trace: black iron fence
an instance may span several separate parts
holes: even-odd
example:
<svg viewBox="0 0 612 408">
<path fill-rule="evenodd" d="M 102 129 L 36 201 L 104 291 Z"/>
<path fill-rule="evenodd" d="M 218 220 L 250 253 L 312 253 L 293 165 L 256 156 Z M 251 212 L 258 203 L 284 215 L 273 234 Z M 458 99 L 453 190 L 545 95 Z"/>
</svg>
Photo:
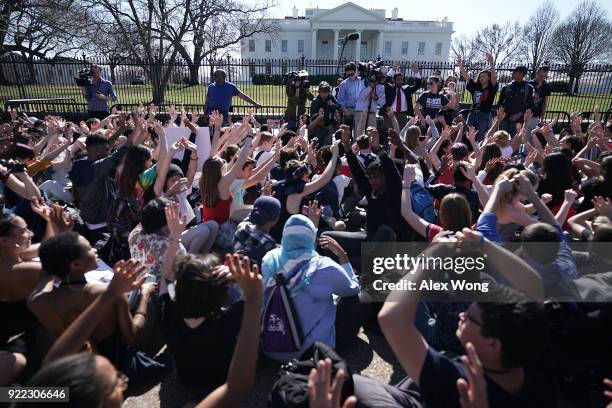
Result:
<svg viewBox="0 0 612 408">
<path fill-rule="evenodd" d="M 50 62 L 36 59 L 28 60 L 14 54 L 7 54 L 0 58 L 0 103 L 21 107 L 25 110 L 43 112 L 83 112 L 87 105 L 74 79 L 75 73 L 95 62 L 102 68 L 103 76 L 113 82 L 118 98 L 116 103 L 125 106 L 153 103 L 165 105 L 176 104 L 191 109 L 201 109 L 204 105 L 207 88 L 216 69 L 221 68 L 227 72 L 228 80 L 236 84 L 244 92 L 260 103 L 263 107 L 255 110 L 236 97 L 233 102 L 234 113 L 240 114 L 251 109 L 263 115 L 280 116 L 284 110 L 286 99 L 282 83 L 285 73 L 304 69 L 310 73 L 310 81 L 313 88 L 324 79 L 334 87 L 345 61 L 296 59 L 224 59 L 204 62 L 198 66 L 182 62 L 119 60 L 111 58 L 62 59 Z M 612 65 L 590 65 L 578 70 L 562 65 L 552 64 L 548 79 L 553 93 L 549 99 L 547 110 L 565 112 L 592 112 L 597 106 L 601 112 L 610 112 L 612 108 Z M 462 94 L 462 102 L 469 102 L 469 94 L 464 91 L 465 83 L 459 74 L 458 65 L 447 62 L 418 62 L 423 76 L 438 74 L 444 79 L 453 74 L 458 80 L 458 89 Z M 496 67 L 500 87 L 511 81 L 511 74 L 515 64 L 507 64 Z M 480 70 L 487 68 L 486 62 L 468 67 L 471 76 L 475 77 Z M 400 66 L 407 73 L 409 62 L 403 61 Z M 528 67 L 532 75 L 534 67 Z M 36 99 L 36 103 L 27 102 Z"/>
</svg>

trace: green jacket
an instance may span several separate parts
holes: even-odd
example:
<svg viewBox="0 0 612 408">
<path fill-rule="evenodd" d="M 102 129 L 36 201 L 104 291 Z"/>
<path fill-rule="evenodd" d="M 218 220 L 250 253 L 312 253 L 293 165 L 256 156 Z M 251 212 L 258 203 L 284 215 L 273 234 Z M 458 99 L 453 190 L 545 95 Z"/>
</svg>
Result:
<svg viewBox="0 0 612 408">
<path fill-rule="evenodd" d="M 305 113 L 305 107 L 307 99 L 312 101 L 314 99 L 314 95 L 308 90 L 300 89 L 300 92 L 298 96 L 296 96 L 297 91 L 296 88 L 290 85 L 286 85 L 287 107 L 284 114 L 288 117 L 299 117 Z"/>
</svg>

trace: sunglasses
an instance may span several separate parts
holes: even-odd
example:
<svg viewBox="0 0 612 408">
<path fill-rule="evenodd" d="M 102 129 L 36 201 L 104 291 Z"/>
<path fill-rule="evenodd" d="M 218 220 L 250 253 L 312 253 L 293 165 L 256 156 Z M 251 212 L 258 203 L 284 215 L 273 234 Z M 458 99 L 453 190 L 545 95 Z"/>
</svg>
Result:
<svg viewBox="0 0 612 408">
<path fill-rule="evenodd" d="M 347 76 L 351 76 L 355 75 L 355 72 L 345 72 Z"/>
<path fill-rule="evenodd" d="M 430 81 L 429 80 L 428 85 L 433 85 L 436 83 L 432 81 Z"/>
</svg>

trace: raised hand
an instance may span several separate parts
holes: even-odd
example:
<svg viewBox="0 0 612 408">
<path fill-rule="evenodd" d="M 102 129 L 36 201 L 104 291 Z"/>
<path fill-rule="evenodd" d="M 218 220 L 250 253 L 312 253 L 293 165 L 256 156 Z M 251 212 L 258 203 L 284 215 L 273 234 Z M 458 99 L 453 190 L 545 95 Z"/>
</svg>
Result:
<svg viewBox="0 0 612 408">
<path fill-rule="evenodd" d="M 496 188 L 501 192 L 507 192 L 511 191 L 514 187 L 514 183 L 510 180 L 504 177 L 503 179 L 499 181 L 495 184 L 494 188 Z"/>
<path fill-rule="evenodd" d="M 488 51 L 485 55 L 487 62 L 489 62 L 489 64 L 493 64 L 494 62 L 494 60 L 492 54 L 489 52 Z"/>
<path fill-rule="evenodd" d="M 574 190 L 572 189 L 568 189 L 564 191 L 564 200 L 569 203 L 572 205 L 578 196 L 578 193 Z"/>
<path fill-rule="evenodd" d="M 464 176 L 468 179 L 472 181 L 474 181 L 475 180 L 477 176 L 474 168 L 470 163 L 466 161 L 462 161 L 461 163 L 460 161 L 459 169 Z"/>
<path fill-rule="evenodd" d="M 388 131 L 389 141 L 394 145 L 398 146 L 402 144 L 402 141 L 398 133 L 398 132 L 393 129 L 389 129 Z"/>
<path fill-rule="evenodd" d="M 340 142 L 336 140 L 331 144 L 330 150 L 335 158 L 336 157 L 339 155 L 339 146 Z"/>
<path fill-rule="evenodd" d="M 170 237 L 175 239 L 179 239 L 181 235 L 184 231 L 187 223 L 185 214 L 181 218 L 180 211 L 179 212 L 180 207 L 178 203 L 169 203 L 165 208 L 165 212 L 167 224 L 168 228 L 170 232 Z"/>
<path fill-rule="evenodd" d="M 166 191 L 165 196 L 171 197 L 177 194 L 179 194 L 188 190 L 189 188 L 187 184 L 188 180 L 187 178 L 182 178 L 178 180 Z"/>
<path fill-rule="evenodd" d="M 338 242 L 332 238 L 327 236 L 323 236 L 318 240 L 319 246 L 323 249 L 327 249 L 339 258 L 340 265 L 348 261 L 348 258 L 346 252 Z"/>
<path fill-rule="evenodd" d="M 144 267 L 140 262 L 132 259 L 127 261 L 121 260 L 116 263 L 113 269 L 113 277 L 107 288 L 107 293 L 108 293 L 116 297 L 120 297 L 125 293 L 132 291 L 141 287 L 145 281 L 146 277 L 143 273 Z"/>
<path fill-rule="evenodd" d="M 466 348 L 468 356 L 461 356 L 461 361 L 468 375 L 468 380 L 462 379 L 457 379 L 457 388 L 459 393 L 461 406 L 463 408 L 488 408 L 487 386 L 481 361 L 478 357 L 475 349 L 473 343 L 467 343 Z"/>
<path fill-rule="evenodd" d="M 33 197 L 31 201 L 31 206 L 32 210 L 46 221 L 49 222 L 51 221 L 51 214 L 52 210 L 51 207 L 46 204 L 41 198 Z"/>
<path fill-rule="evenodd" d="M 308 205 L 304 205 L 302 209 L 302 214 L 308 217 L 313 223 L 317 229 L 319 224 L 321 213 L 321 209 L 318 200 L 309 201 Z"/>
<path fill-rule="evenodd" d="M 308 382 L 309 404 L 309 408 L 352 408 L 356 406 L 357 398 L 354 396 L 348 397 L 341 407 L 340 400 L 342 392 L 342 388 L 345 378 L 344 370 L 339 369 L 333 382 L 331 378 L 332 370 L 331 360 L 328 358 L 317 362 L 317 369 L 313 368 L 310 372 Z"/>
<path fill-rule="evenodd" d="M 228 255 L 225 256 L 231 273 L 234 279 L 242 291 L 245 302 L 252 301 L 260 301 L 263 293 L 263 282 L 257 265 L 252 266 L 248 257 L 242 257 L 238 254 Z"/>
<path fill-rule="evenodd" d="M 219 112 L 215 110 L 209 117 L 209 122 L 217 128 L 221 127 L 223 123 L 223 116 Z"/>
<path fill-rule="evenodd" d="M 414 181 L 416 177 L 416 173 L 414 165 L 410 164 L 406 164 L 403 171 L 403 180 L 405 185 L 408 186 Z"/>
<path fill-rule="evenodd" d="M 600 196 L 596 196 L 590 201 L 592 201 L 594 208 L 600 215 L 604 215 L 612 218 L 612 203 L 609 198 L 604 198 Z"/>
<path fill-rule="evenodd" d="M 70 231 L 74 228 L 74 219 L 68 212 L 64 211 L 64 208 L 58 204 L 53 204 L 50 208 L 50 220 L 56 233 L 60 233 Z"/>
</svg>

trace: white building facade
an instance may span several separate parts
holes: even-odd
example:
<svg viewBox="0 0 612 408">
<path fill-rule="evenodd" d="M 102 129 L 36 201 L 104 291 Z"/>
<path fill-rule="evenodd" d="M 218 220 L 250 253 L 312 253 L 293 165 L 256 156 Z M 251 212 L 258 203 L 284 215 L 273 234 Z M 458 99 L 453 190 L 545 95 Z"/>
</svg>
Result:
<svg viewBox="0 0 612 408">
<path fill-rule="evenodd" d="M 389 18 L 385 9 L 366 9 L 350 2 L 331 9 L 316 9 L 306 8 L 303 17 L 295 7 L 292 16 L 274 20 L 280 28 L 275 35 L 262 34 L 243 40 L 241 44 L 241 58 L 246 59 L 296 59 L 303 55 L 306 59 L 329 60 L 337 61 L 340 57 L 343 39 L 347 34 L 356 32 L 360 35 L 358 40 L 347 43 L 342 56 L 342 60 L 372 60 L 379 57 L 385 60 L 434 61 L 448 61 L 454 23 L 447 21 L 416 21 L 399 19 L 397 7 L 391 11 Z"/>
</svg>

